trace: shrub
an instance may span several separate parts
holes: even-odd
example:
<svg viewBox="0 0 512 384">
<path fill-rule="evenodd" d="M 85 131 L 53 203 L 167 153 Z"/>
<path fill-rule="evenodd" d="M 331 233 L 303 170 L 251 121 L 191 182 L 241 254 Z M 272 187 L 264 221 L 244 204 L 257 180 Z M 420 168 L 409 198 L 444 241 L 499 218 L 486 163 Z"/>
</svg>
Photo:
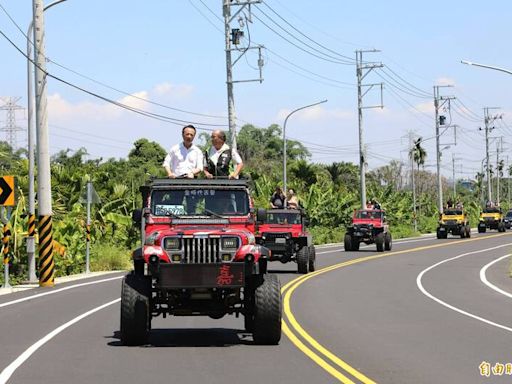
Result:
<svg viewBox="0 0 512 384">
<path fill-rule="evenodd" d="M 91 246 L 91 254 L 90 267 L 91 271 L 101 271 L 124 270 L 131 269 L 131 254 L 129 250 L 112 244 L 105 243 L 99 244 Z"/>
</svg>

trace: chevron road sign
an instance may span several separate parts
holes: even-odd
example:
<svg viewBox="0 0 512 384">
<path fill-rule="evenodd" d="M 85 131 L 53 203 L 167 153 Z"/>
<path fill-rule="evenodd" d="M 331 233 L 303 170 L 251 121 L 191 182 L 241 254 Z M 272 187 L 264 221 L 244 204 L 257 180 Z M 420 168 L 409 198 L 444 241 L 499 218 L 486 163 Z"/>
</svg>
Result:
<svg viewBox="0 0 512 384">
<path fill-rule="evenodd" d="M 14 181 L 14 176 L 0 176 L 0 206 L 15 206 Z"/>
</svg>

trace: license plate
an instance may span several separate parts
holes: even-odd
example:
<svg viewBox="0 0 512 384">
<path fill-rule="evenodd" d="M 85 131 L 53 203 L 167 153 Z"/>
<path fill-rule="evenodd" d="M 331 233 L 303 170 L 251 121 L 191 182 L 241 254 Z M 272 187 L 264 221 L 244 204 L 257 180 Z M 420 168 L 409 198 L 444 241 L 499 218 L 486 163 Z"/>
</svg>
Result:
<svg viewBox="0 0 512 384">
<path fill-rule="evenodd" d="M 444 228 L 440 228 L 440 232 L 444 232 L 446 229 Z"/>
<path fill-rule="evenodd" d="M 217 263 L 213 264 L 160 264 L 159 283 L 162 288 L 203 288 L 224 287 L 226 288 L 243 286 L 245 282 L 245 267 L 244 263 Z"/>
<path fill-rule="evenodd" d="M 363 235 L 362 232 L 354 232 L 354 235 L 357 236 L 362 236 Z"/>
<path fill-rule="evenodd" d="M 283 244 L 286 243 L 286 239 L 284 238 L 276 238 L 275 241 L 275 243 L 279 244 Z"/>
</svg>

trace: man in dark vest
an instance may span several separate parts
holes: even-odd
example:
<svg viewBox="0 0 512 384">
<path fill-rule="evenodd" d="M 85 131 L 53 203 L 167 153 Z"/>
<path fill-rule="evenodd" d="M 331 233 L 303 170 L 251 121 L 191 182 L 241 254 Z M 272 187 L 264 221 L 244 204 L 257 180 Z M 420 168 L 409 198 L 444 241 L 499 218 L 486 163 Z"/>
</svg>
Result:
<svg viewBox="0 0 512 384">
<path fill-rule="evenodd" d="M 226 139 L 225 131 L 220 130 L 216 130 L 212 132 L 211 137 L 212 144 L 211 148 L 204 153 L 204 173 L 207 178 L 220 177 L 228 177 L 231 179 L 238 179 L 240 173 L 243 167 L 243 162 L 237 151 L 232 149 L 225 143 Z M 235 166 L 234 170 L 230 172 L 230 164 L 232 161 Z"/>
</svg>

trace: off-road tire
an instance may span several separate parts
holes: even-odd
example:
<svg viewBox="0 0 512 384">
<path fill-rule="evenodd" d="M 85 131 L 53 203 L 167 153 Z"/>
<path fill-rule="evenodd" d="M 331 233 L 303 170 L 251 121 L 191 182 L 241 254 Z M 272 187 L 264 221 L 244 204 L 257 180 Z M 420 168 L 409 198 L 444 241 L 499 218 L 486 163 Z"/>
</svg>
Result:
<svg viewBox="0 0 512 384">
<path fill-rule="evenodd" d="M 485 233 L 486 231 L 486 227 L 482 227 L 478 226 L 478 233 Z"/>
<path fill-rule="evenodd" d="M 503 222 L 499 222 L 501 223 L 498 223 L 498 228 L 497 226 L 498 232 L 504 232 L 506 231 L 505 226 Z"/>
<path fill-rule="evenodd" d="M 298 251 L 296 257 L 298 273 L 302 274 L 306 274 L 308 271 L 309 254 L 307 246 L 302 246 Z"/>
<path fill-rule="evenodd" d="M 465 228 L 466 232 L 466 238 L 470 238 L 471 236 L 471 228 L 469 224 L 467 224 Z"/>
<path fill-rule="evenodd" d="M 309 272 L 314 272 L 316 268 L 316 252 L 315 247 L 316 246 L 313 245 L 309 246 L 309 259 L 308 266 Z"/>
<path fill-rule="evenodd" d="M 442 239 L 442 234 L 439 229 L 439 227 L 436 231 L 436 235 L 437 239 Z"/>
<path fill-rule="evenodd" d="M 461 227 L 460 232 L 460 238 L 463 239 L 466 237 L 466 232 L 465 227 Z"/>
<path fill-rule="evenodd" d="M 344 250 L 347 251 L 352 251 L 353 249 L 353 240 L 351 235 L 349 234 L 345 234 L 344 239 Z"/>
<path fill-rule="evenodd" d="M 253 339 L 256 344 L 275 345 L 279 343 L 281 336 L 282 300 L 279 281 L 276 275 L 266 274 L 263 278 L 263 283 L 255 289 L 254 296 L 254 309 L 253 332 Z"/>
<path fill-rule="evenodd" d="M 151 288 L 150 281 L 131 272 L 123 279 L 121 297 L 121 307 L 120 326 L 121 342 L 125 345 L 137 345 L 146 344 L 151 326 L 150 302 Z"/>
<path fill-rule="evenodd" d="M 355 251 L 359 251 L 360 246 L 360 242 L 357 238 L 352 240 L 352 250 Z"/>
<path fill-rule="evenodd" d="M 376 235 L 375 240 L 376 248 L 378 252 L 383 252 L 384 250 L 384 239 L 385 235 L 384 232 L 381 232 Z"/>
<path fill-rule="evenodd" d="M 384 248 L 386 251 L 390 251 L 392 248 L 392 237 L 391 233 L 387 232 L 386 231 L 384 242 Z"/>
</svg>

